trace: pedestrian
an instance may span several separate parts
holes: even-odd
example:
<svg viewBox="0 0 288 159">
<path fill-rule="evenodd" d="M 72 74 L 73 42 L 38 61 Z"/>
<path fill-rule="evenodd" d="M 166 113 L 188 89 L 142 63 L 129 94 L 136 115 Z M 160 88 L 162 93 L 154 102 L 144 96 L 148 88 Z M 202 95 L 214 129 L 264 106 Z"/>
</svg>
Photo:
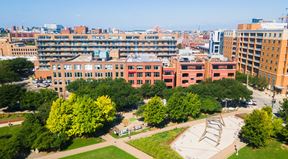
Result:
<svg viewBox="0 0 288 159">
<path fill-rule="evenodd" d="M 237 157 L 238 155 L 238 149 L 236 143 L 234 146 L 236 154 Z"/>
</svg>

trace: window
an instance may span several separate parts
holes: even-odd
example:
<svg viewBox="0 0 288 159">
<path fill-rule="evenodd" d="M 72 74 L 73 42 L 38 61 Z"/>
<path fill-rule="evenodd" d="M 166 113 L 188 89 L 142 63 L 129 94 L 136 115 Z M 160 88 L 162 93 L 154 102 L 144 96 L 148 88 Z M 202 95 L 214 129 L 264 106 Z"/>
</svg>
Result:
<svg viewBox="0 0 288 159">
<path fill-rule="evenodd" d="M 134 74 L 133 73 L 129 73 L 128 76 L 129 77 L 134 77 Z"/>
<path fill-rule="evenodd" d="M 56 65 L 52 65 L 52 69 L 54 70 L 58 69 L 56 67 Z"/>
<path fill-rule="evenodd" d="M 65 80 L 65 84 L 68 85 L 72 82 L 69 80 Z"/>
<path fill-rule="evenodd" d="M 234 77 L 234 73 L 228 73 L 228 77 Z"/>
<path fill-rule="evenodd" d="M 129 80 L 127 81 L 131 84 L 134 84 L 134 80 Z"/>
<path fill-rule="evenodd" d="M 151 72 L 146 72 L 145 75 L 145 77 L 151 77 Z"/>
<path fill-rule="evenodd" d="M 57 73 L 55 72 L 53 72 L 53 77 L 57 77 Z"/>
<path fill-rule="evenodd" d="M 143 84 L 143 81 L 141 80 L 137 80 L 137 84 Z"/>
<path fill-rule="evenodd" d="M 137 70 L 142 70 L 143 68 L 143 66 L 139 66 L 141 65 L 137 66 Z"/>
<path fill-rule="evenodd" d="M 196 77 L 202 77 L 203 75 L 203 73 L 198 73 L 197 72 Z"/>
<path fill-rule="evenodd" d="M 58 76 L 59 77 L 61 77 L 61 73 L 59 71 Z"/>
<path fill-rule="evenodd" d="M 72 77 L 72 73 L 70 72 L 65 72 L 64 75 L 66 77 Z"/>
<path fill-rule="evenodd" d="M 118 64 L 115 64 L 115 69 L 119 69 L 119 68 Z"/>
<path fill-rule="evenodd" d="M 159 68 L 159 66 L 154 66 L 154 70 L 158 70 Z"/>
<path fill-rule="evenodd" d="M 75 72 L 75 77 L 82 77 L 82 72 Z"/>
<path fill-rule="evenodd" d="M 143 77 L 143 73 L 141 72 L 137 72 L 137 77 Z"/>
<path fill-rule="evenodd" d="M 181 68 L 183 70 L 188 70 L 188 66 L 186 65 L 182 65 Z"/>
<path fill-rule="evenodd" d="M 190 75 L 188 73 L 184 73 L 183 72 L 182 77 L 188 77 Z"/>
<path fill-rule="evenodd" d="M 61 70 L 61 65 L 59 63 L 57 66 L 58 70 Z"/>
<path fill-rule="evenodd" d="M 197 65 L 196 68 L 196 70 L 201 70 L 202 68 L 202 66 L 201 65 Z"/>
<path fill-rule="evenodd" d="M 70 65 L 64 65 L 64 69 L 67 70 L 72 70 L 72 66 Z"/>
<path fill-rule="evenodd" d="M 128 66 L 128 70 L 133 70 L 134 68 L 134 66 Z"/>
<path fill-rule="evenodd" d="M 106 72 L 105 75 L 105 77 L 112 77 L 112 72 Z"/>
<path fill-rule="evenodd" d="M 147 70 L 150 70 L 152 68 L 150 67 L 152 66 L 149 65 L 145 66 L 146 71 Z"/>
<path fill-rule="evenodd" d="M 120 69 L 123 70 L 124 68 L 123 64 L 120 64 Z"/>
<path fill-rule="evenodd" d="M 95 77 L 102 77 L 103 75 L 104 74 L 97 72 L 99 73 L 95 73 Z"/>
<path fill-rule="evenodd" d="M 227 65 L 227 69 L 233 69 L 233 65 Z"/>
<path fill-rule="evenodd" d="M 172 79 L 164 79 L 164 82 L 172 82 Z"/>
<path fill-rule="evenodd" d="M 158 72 L 154 72 L 154 77 L 160 77 L 160 73 Z"/>
<path fill-rule="evenodd" d="M 213 69 L 219 69 L 219 65 L 213 65 Z"/>
<path fill-rule="evenodd" d="M 151 84 L 151 80 L 145 80 L 146 85 L 147 84 Z"/>
<path fill-rule="evenodd" d="M 75 70 L 81 70 L 81 65 L 79 64 L 75 64 L 74 67 Z"/>
<path fill-rule="evenodd" d="M 88 64 L 84 65 L 84 70 L 92 70 L 92 65 Z"/>
<path fill-rule="evenodd" d="M 188 80 L 182 80 L 182 84 L 187 84 L 188 82 Z"/>
<path fill-rule="evenodd" d="M 105 67 L 106 70 L 112 70 L 113 66 L 110 64 L 106 64 Z"/>
<path fill-rule="evenodd" d="M 102 69 L 102 65 L 101 64 L 97 64 L 94 66 L 95 70 L 99 70 Z"/>
<path fill-rule="evenodd" d="M 119 77 L 119 72 L 116 72 L 116 77 Z"/>
<path fill-rule="evenodd" d="M 214 77 L 219 77 L 220 75 L 220 73 L 214 73 Z"/>
<path fill-rule="evenodd" d="M 85 75 L 85 77 L 92 77 L 92 72 L 86 72 Z"/>
<path fill-rule="evenodd" d="M 124 77 L 124 72 L 120 72 L 120 77 Z"/>
</svg>

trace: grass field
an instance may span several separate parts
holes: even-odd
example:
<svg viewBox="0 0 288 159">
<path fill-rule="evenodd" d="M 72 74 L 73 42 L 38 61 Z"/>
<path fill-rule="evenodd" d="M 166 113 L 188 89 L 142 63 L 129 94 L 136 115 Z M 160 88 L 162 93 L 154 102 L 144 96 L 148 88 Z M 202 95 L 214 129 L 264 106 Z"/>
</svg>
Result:
<svg viewBox="0 0 288 159">
<path fill-rule="evenodd" d="M 1 148 L 1 144 L 5 144 L 5 142 L 8 142 L 9 138 L 10 138 L 14 135 L 21 129 L 21 125 L 14 125 L 16 126 L 7 127 L 9 126 L 5 127 L 1 127 L 0 130 L 0 144 L 1 142 L 0 146 Z"/>
<path fill-rule="evenodd" d="M 172 130 L 156 134 L 151 136 L 152 137 L 142 138 L 137 140 L 133 140 L 129 142 L 129 144 L 144 152 L 157 159 L 181 159 L 182 157 L 176 152 L 170 148 L 170 143 L 180 134 L 186 129 L 184 128 L 178 128 Z"/>
<path fill-rule="evenodd" d="M 65 149 L 63 150 L 69 150 L 81 147 L 90 145 L 99 143 L 103 141 L 103 139 L 99 138 L 76 138 L 74 139 L 73 140 L 71 145 L 70 145 Z"/>
<path fill-rule="evenodd" d="M 2 123 L 14 121 L 24 120 L 25 119 L 25 115 L 24 113 L 20 113 L 16 114 L 16 113 L 14 114 L 0 114 L 0 123 Z"/>
<path fill-rule="evenodd" d="M 136 159 L 136 158 L 129 154 L 114 146 L 110 146 L 106 147 L 98 149 L 91 151 L 86 152 L 74 155 L 63 158 L 64 159 Z"/>
<path fill-rule="evenodd" d="M 231 159 L 288 159 L 288 147 L 280 146 L 283 145 L 279 142 L 275 140 L 271 140 L 266 147 L 265 147 L 258 149 L 254 149 L 250 147 L 247 146 L 243 148 L 239 151 L 238 156 L 237 156 L 234 154 L 228 158 Z"/>
</svg>

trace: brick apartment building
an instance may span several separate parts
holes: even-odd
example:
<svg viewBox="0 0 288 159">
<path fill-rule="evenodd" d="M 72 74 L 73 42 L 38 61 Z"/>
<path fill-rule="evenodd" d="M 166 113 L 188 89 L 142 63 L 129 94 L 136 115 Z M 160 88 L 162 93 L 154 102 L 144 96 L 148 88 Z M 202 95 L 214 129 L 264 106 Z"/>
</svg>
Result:
<svg viewBox="0 0 288 159">
<path fill-rule="evenodd" d="M 239 24 L 237 31 L 224 31 L 224 55 L 230 59 L 235 59 L 237 62 L 237 69 L 241 72 L 257 76 L 264 77 L 269 83 L 268 88 L 278 93 L 287 94 L 288 78 L 288 55 L 287 57 L 288 49 L 288 43 L 287 45 L 288 34 L 287 23 L 260 22 L 261 23 L 243 24 Z"/>
<path fill-rule="evenodd" d="M 236 66 L 236 62 L 228 61 L 226 59 L 215 57 L 203 58 L 203 56 L 193 57 L 193 60 L 189 59 L 189 61 L 185 60 L 181 57 L 176 57 L 170 60 L 169 64 L 163 64 L 164 61 L 151 54 L 131 55 L 124 59 L 119 58 L 119 55 L 115 54 L 110 57 L 108 51 L 103 51 L 97 54 L 87 55 L 79 55 L 69 60 L 56 60 L 50 63 L 52 70 L 50 71 L 52 82 L 52 87 L 61 95 L 66 95 L 66 86 L 71 82 L 77 79 L 84 78 L 82 79 L 118 78 L 123 78 L 133 86 L 137 88 L 146 83 L 153 84 L 157 81 L 163 80 L 168 88 L 172 88 L 178 86 L 186 87 L 192 84 L 198 83 L 208 78 L 214 80 L 218 80 L 224 78 L 235 78 Z"/>
</svg>

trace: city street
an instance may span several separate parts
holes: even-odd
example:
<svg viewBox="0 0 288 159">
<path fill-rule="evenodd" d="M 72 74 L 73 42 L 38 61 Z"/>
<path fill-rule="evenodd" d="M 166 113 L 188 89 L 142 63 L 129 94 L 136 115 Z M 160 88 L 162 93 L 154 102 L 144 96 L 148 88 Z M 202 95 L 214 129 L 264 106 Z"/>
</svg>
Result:
<svg viewBox="0 0 288 159">
<path fill-rule="evenodd" d="M 254 90 L 253 88 L 249 87 L 249 89 L 253 91 L 253 99 L 256 103 L 257 104 L 256 106 L 257 108 L 261 108 L 267 105 L 268 106 L 272 106 L 272 92 L 270 91 L 260 92 L 262 91 Z M 277 113 L 280 108 L 280 102 L 282 102 L 285 97 L 283 95 L 277 94 L 279 95 L 275 95 L 276 102 L 273 107 L 273 113 Z"/>
</svg>

